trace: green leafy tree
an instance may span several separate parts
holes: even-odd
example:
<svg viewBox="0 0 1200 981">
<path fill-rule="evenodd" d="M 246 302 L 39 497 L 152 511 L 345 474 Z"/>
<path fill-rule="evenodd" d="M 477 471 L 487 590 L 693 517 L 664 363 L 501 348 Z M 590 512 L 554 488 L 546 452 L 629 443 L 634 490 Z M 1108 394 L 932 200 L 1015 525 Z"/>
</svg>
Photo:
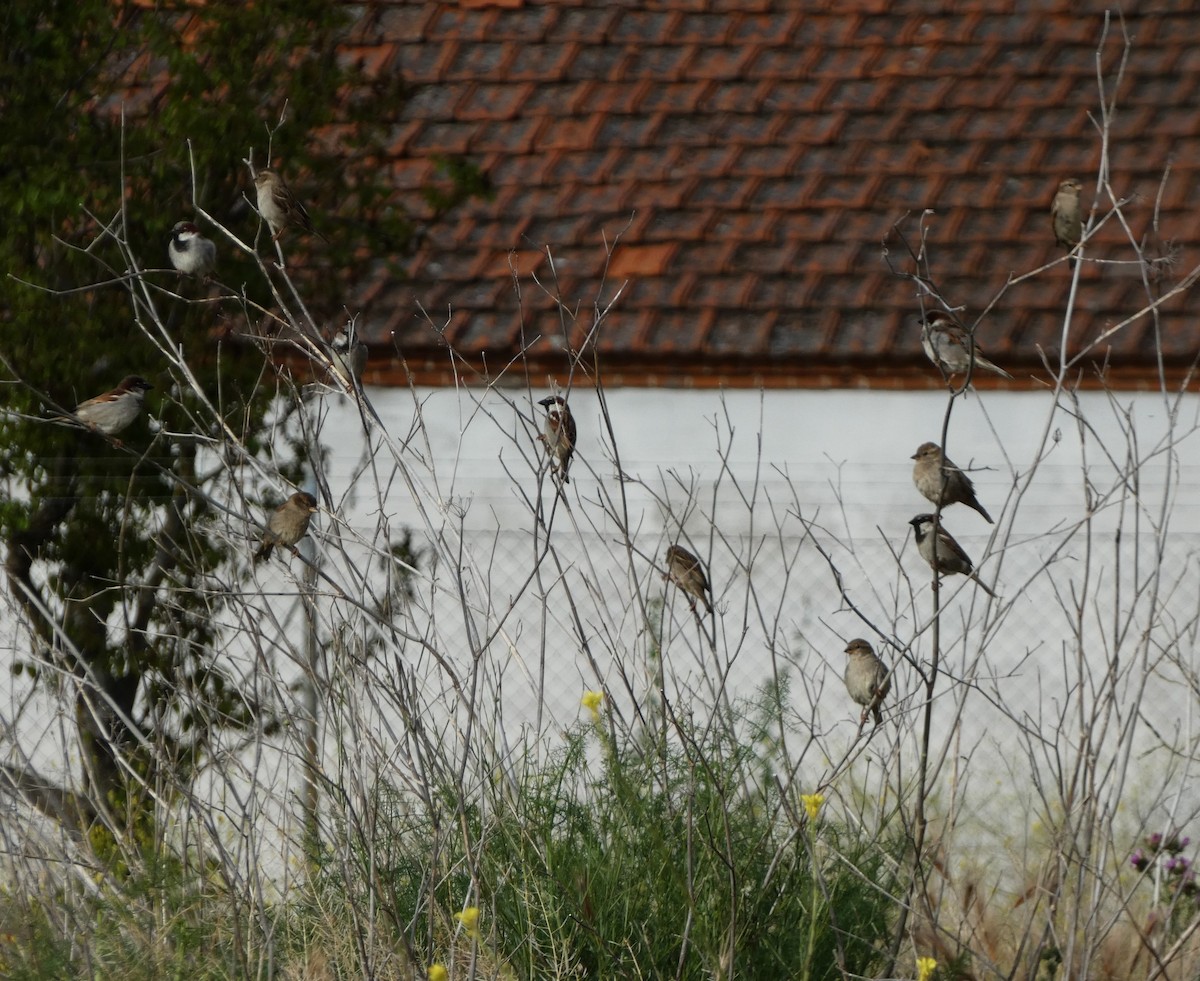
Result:
<svg viewBox="0 0 1200 981">
<path fill-rule="evenodd" d="M 83 786 L 59 788 L 27 769 L 6 768 L 7 777 L 50 814 L 87 825 L 103 810 L 119 823 L 138 818 L 143 780 L 186 779 L 204 758 L 216 730 L 263 724 L 273 707 L 256 703 L 213 658 L 214 608 L 201 602 L 235 542 L 205 533 L 215 507 L 241 507 L 227 461 L 231 444 L 244 459 L 264 451 L 263 421 L 276 391 L 269 345 L 237 340 L 277 335 L 278 273 L 204 226 L 218 244 L 217 286 L 186 282 L 164 267 L 171 226 L 200 209 L 248 243 L 259 224 L 247 160 L 280 168 L 306 203 L 329 246 L 294 232 L 284 240 L 288 266 L 318 329 L 340 315 L 348 283 L 362 270 L 349 260 L 358 248 L 395 259 L 414 237 L 377 164 L 385 134 L 377 121 L 394 117 L 405 95 L 401 85 L 368 81 L 337 49 L 348 28 L 344 7 L 321 0 L 139 4 L 94 0 L 19 0 L 0 11 L 0 195 L 6 214 L 0 244 L 0 350 L 6 377 L 0 472 L 7 484 L 0 514 L 10 592 L 22 610 L 30 650 L 16 665 L 73 702 L 82 751 Z M 129 372 L 153 383 L 147 402 L 162 429 L 140 420 L 117 440 L 52 422 L 48 415 L 115 386 Z M 260 255 L 274 256 L 268 233 L 257 234 Z"/>
</svg>

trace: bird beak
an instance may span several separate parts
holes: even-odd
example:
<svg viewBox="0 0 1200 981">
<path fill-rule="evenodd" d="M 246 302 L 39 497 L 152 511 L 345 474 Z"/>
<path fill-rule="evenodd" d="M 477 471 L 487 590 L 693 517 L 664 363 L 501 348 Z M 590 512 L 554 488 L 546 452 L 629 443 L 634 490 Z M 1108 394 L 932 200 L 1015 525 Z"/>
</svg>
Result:
<svg viewBox="0 0 1200 981">
<path fill-rule="evenodd" d="M 914 454 L 909 458 L 914 460 L 918 459 L 919 455 L 920 454 Z"/>
</svg>

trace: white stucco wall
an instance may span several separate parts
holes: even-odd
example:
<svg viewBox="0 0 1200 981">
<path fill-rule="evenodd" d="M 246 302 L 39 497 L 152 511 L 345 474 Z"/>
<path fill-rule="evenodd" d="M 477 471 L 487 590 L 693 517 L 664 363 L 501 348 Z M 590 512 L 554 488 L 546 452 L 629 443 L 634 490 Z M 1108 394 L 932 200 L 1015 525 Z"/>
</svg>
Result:
<svg viewBox="0 0 1200 981">
<path fill-rule="evenodd" d="M 947 398 L 935 392 L 614 390 L 606 394 L 625 481 L 619 481 L 594 390 L 571 393 L 580 439 L 566 500 L 553 514 L 551 536 L 565 565 L 531 581 L 537 493 L 548 515 L 555 501 L 534 436 L 542 414 L 525 393 L 470 390 L 370 390 L 370 397 L 410 469 L 420 501 L 435 528 L 461 529 L 474 566 L 471 590 L 475 624 L 498 633 L 482 658 L 488 722 L 503 730 L 502 745 L 555 744 L 558 731 L 580 719 L 582 691 L 604 687 L 626 721 L 656 698 L 647 652 L 661 643 L 668 698 L 703 710 L 787 672 L 798 786 L 820 785 L 848 757 L 851 770 L 829 789 L 850 807 L 860 787 L 883 808 L 891 779 L 912 773 L 922 708 L 921 674 L 931 658 L 929 572 L 913 549 L 907 519 L 929 508 L 912 486 L 910 456 L 922 441 L 939 439 Z M 1001 596 L 996 604 L 959 576 L 943 588 L 942 671 L 935 694 L 934 741 L 948 753 L 936 786 L 985 823 L 1000 799 L 1028 803 L 1050 760 L 1086 753 L 1128 768 L 1128 778 L 1108 785 L 1133 824 L 1168 807 L 1192 815 L 1200 806 L 1189 758 L 1197 736 L 1195 636 L 1200 599 L 1200 399 L 1191 394 L 1176 407 L 1155 395 L 1081 395 L 1086 442 L 1068 410 L 1053 411 L 1051 394 L 986 392 L 955 403 L 949 455 L 972 472 L 980 499 L 998 521 L 994 528 L 960 505 L 947 509 L 945 522 Z M 426 535 L 413 495 L 379 452 L 376 471 L 363 467 L 370 441 L 349 399 L 330 393 L 319 404 L 328 488 L 344 526 L 322 513 L 313 535 L 329 576 L 338 576 L 334 534 L 360 557 L 410 526 L 420 548 Z M 466 678 L 473 668 L 461 606 L 447 569 L 433 566 L 426 552 L 406 626 L 434 638 L 448 664 Z M 868 636 L 896 671 L 884 725 L 866 740 L 841 682 L 846 639 Z M 685 602 L 659 576 L 662 552 L 683 522 L 688 541 L 709 567 L 717 607 L 715 644 L 703 642 Z M 64 732 L 18 678 L 10 688 L 9 719 L 28 736 L 33 757 L 51 773 Z M 387 654 L 420 679 L 431 718 L 454 712 L 450 689 L 430 657 L 403 644 Z M 280 564 L 258 575 L 270 590 L 262 604 L 293 634 L 303 622 L 287 605 L 296 590 L 290 565 Z M 296 757 L 263 755 L 262 786 L 282 803 L 301 777 Z M 796 509 L 837 565 L 852 604 L 907 652 L 890 648 L 841 600 L 828 564 L 805 534 Z M 376 749 L 398 743 L 404 722 L 393 718 L 376 730 L 344 730 L 342 753 L 360 740 Z M 1163 580 L 1155 592 L 1147 586 L 1165 493 L 1170 500 Z M 628 499 L 636 556 L 628 563 L 610 512 L 622 487 Z M 662 637 L 651 637 L 638 598 L 666 601 Z M 1018 503 L 1016 493 L 1048 432 L 1047 459 Z M 560 600 L 567 584 L 577 598 L 587 649 Z M 1089 492 L 1098 515 L 1090 539 L 1077 531 Z M 1141 463 L 1124 485 L 1115 476 L 1134 444 Z M 1074 597 L 1083 597 L 1084 647 L 1075 644 Z M 1098 720 L 1096 707 L 1110 690 L 1114 712 Z M 1152 453 L 1170 430 L 1176 440 L 1171 454 Z M 418 404 L 425 429 L 413 433 Z"/>
<path fill-rule="evenodd" d="M 665 595 L 651 562 L 674 537 L 694 487 L 686 537 L 708 564 L 720 617 L 715 666 L 698 653 L 685 604 L 668 593 L 674 642 L 691 653 L 667 660 L 695 686 L 720 666 L 736 691 L 750 693 L 783 654 L 797 677 L 798 714 L 819 731 L 852 741 L 857 718 L 840 684 L 845 639 L 873 632 L 840 602 L 827 564 L 803 537 L 793 509 L 820 525 L 853 601 L 873 622 L 907 645 L 918 662 L 928 657 L 929 574 L 911 545 L 907 519 L 929 508 L 911 485 L 911 455 L 921 441 L 939 439 L 947 399 L 939 393 L 621 390 L 606 393 L 628 493 L 643 569 L 632 577 L 606 572 L 591 541 L 611 543 L 616 531 L 603 517 L 600 492 L 613 493 L 615 470 L 594 391 L 578 390 L 570 396 L 579 427 L 579 449 L 568 494 L 577 528 L 558 514 L 554 533 L 583 579 L 599 574 L 605 601 L 624 606 L 632 589 Z M 945 522 L 1002 598 L 989 608 L 982 593 L 957 576 L 947 582 L 942 638 L 953 675 L 938 691 L 962 699 L 967 748 L 980 739 L 1006 753 L 1014 715 L 1042 719 L 1084 675 L 1102 674 L 1113 622 L 1102 607 L 1110 600 L 1145 625 L 1169 613 L 1176 625 L 1196 616 L 1200 600 L 1200 439 L 1193 433 L 1200 401 L 1190 395 L 1178 406 L 1171 466 L 1151 452 L 1169 432 L 1172 407 L 1159 395 L 1084 393 L 1079 399 L 1088 434 L 1082 443 L 1074 418 L 1046 393 L 986 392 L 956 402 L 948 446 L 951 459 L 973 471 L 979 497 L 999 523 L 993 528 L 961 505 L 947 509 Z M 529 569 L 525 552 L 506 557 L 504 542 L 528 540 L 534 523 L 521 494 L 536 491 L 534 431 L 522 428 L 515 416 L 541 417 L 524 393 L 418 391 L 443 497 L 466 509 L 463 525 L 483 557 L 494 554 L 498 592 Z M 566 617 L 554 617 L 549 628 L 555 653 L 544 689 L 552 718 L 563 725 L 578 716 L 580 690 L 614 682 L 585 659 Z M 1151 528 L 1161 512 L 1166 477 L 1170 482 L 1169 598 L 1138 615 L 1132 577 L 1142 581 L 1153 563 Z M 331 485 L 346 479 L 361 451 L 361 431 L 349 406 L 342 401 L 325 428 Z M 1186 741 L 1193 722 L 1185 677 L 1159 669 L 1152 671 L 1167 729 Z M 1074 588 L 1088 603 L 1083 629 L 1095 639 L 1094 664 L 1071 666 L 1073 617 L 1063 598 Z M 406 434 L 414 415 L 413 397 L 404 391 L 371 392 L 376 406 L 393 434 Z M 903 662 L 897 669 L 892 725 L 912 726 L 917 708 L 917 672 Z M 1138 497 L 1120 504 L 1112 493 L 1131 448 L 1122 426 L 1136 438 Z M 524 645 L 537 636 L 541 603 L 519 604 L 506 632 Z M 1085 475 L 1097 509 L 1089 577 L 1086 537 L 1066 535 L 1085 515 Z M 514 725 L 531 718 L 530 689 L 519 685 L 506 709 Z M 1018 504 L 1015 494 L 1047 433 L 1047 458 Z M 399 488 L 388 500 L 398 523 L 412 520 L 410 503 Z M 740 494 L 727 473 L 713 495 L 725 447 L 729 471 L 743 486 Z M 1120 524 L 1125 565 L 1119 566 L 1112 533 Z M 621 627 L 631 644 L 641 626 L 625 617 Z M 790 553 L 795 563 L 785 580 L 782 558 Z M 753 506 L 742 499 L 758 481 Z M 671 518 L 654 498 L 670 501 Z M 961 714 L 947 709 L 946 727 Z"/>
</svg>

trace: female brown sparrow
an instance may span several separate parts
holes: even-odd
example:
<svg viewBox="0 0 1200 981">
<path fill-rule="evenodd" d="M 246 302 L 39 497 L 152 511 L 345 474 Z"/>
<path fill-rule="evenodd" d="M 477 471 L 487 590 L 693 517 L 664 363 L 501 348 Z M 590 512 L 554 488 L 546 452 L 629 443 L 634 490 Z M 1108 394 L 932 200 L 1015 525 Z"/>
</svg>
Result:
<svg viewBox="0 0 1200 981">
<path fill-rule="evenodd" d="M 269 168 L 262 168 L 255 176 L 256 191 L 258 210 L 272 232 L 272 240 L 277 242 L 289 225 L 295 225 L 325 241 L 323 236 L 313 227 L 311 219 L 303 204 L 299 201 L 281 176 Z"/>
<path fill-rule="evenodd" d="M 934 514 L 919 514 L 910 520 L 919 552 L 938 576 L 953 574 L 962 574 L 971 579 L 990 596 L 995 597 L 995 593 L 979 579 L 974 571 L 972 561 L 957 542 L 944 527 L 935 527 Z"/>
<path fill-rule="evenodd" d="M 352 322 L 348 322 L 334 337 L 331 343 L 333 354 L 332 362 L 335 368 L 348 383 L 352 379 L 359 383 L 366 365 L 368 354 L 367 346 L 357 339 Z"/>
<path fill-rule="evenodd" d="M 216 248 L 213 242 L 201 235 L 196 225 L 188 221 L 180 221 L 175 224 L 172 230 L 172 236 L 168 246 L 168 253 L 172 266 L 182 274 L 203 278 L 209 277 L 215 268 Z"/>
<path fill-rule="evenodd" d="M 953 503 L 961 503 L 977 511 L 990 524 L 993 520 L 977 499 L 971 479 L 944 455 L 940 447 L 932 442 L 924 442 L 911 458 L 916 461 L 913 470 L 913 479 L 917 489 L 927 500 L 945 507 Z"/>
<path fill-rule="evenodd" d="M 154 387 L 140 376 L 132 375 L 126 377 L 112 390 L 83 402 L 76 407 L 74 415 L 87 426 L 106 435 L 112 436 L 128 427 L 138 416 L 142 409 L 145 392 Z"/>
<path fill-rule="evenodd" d="M 255 563 L 269 559 L 275 546 L 282 545 L 295 550 L 294 546 L 302 539 L 307 532 L 312 514 L 317 511 L 317 500 L 312 494 L 305 492 L 296 492 L 271 513 L 259 548 L 254 556 Z"/>
<path fill-rule="evenodd" d="M 562 397 L 555 395 L 542 400 L 537 403 L 547 409 L 542 434 L 537 438 L 545 443 L 555 469 L 564 484 L 569 482 L 568 469 L 575 449 L 577 432 L 574 418 Z"/>
<path fill-rule="evenodd" d="M 1079 244 L 1082 238 L 1083 230 L 1080 196 L 1082 185 L 1077 179 L 1070 178 L 1062 181 L 1059 185 L 1051 206 L 1052 225 L 1056 241 L 1059 246 L 1070 250 Z"/>
<path fill-rule="evenodd" d="M 848 659 L 844 674 L 844 681 L 848 692 L 853 700 L 864 707 L 859 725 L 865 723 L 868 712 L 873 714 L 875 725 L 882 723 L 880 705 L 890 690 L 890 677 L 887 667 L 876 655 L 870 643 L 864 639 L 859 638 L 850 641 L 845 649 Z"/>
<path fill-rule="evenodd" d="M 711 614 L 713 609 L 709 597 L 711 590 L 702 565 L 697 557 L 681 545 L 676 544 L 668 547 L 666 557 L 668 572 L 664 577 L 675 583 L 680 589 L 704 603 L 707 612 Z M 695 613 L 695 600 L 688 598 L 689 606 Z"/>
<path fill-rule="evenodd" d="M 921 323 L 923 348 L 929 359 L 949 375 L 965 373 L 973 362 L 975 367 L 989 370 L 1007 378 L 1013 378 L 1008 372 L 994 364 L 983 355 L 977 344 L 972 347 L 971 339 L 966 330 L 945 313 L 937 312 Z"/>
</svg>

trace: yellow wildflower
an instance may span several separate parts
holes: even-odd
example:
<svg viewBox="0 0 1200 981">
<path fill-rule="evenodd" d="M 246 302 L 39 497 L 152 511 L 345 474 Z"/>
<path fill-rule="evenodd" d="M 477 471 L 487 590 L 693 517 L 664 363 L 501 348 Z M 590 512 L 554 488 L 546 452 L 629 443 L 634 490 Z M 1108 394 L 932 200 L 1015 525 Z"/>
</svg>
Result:
<svg viewBox="0 0 1200 981">
<path fill-rule="evenodd" d="M 441 963 L 435 963 L 429 967 L 427 974 L 428 981 L 448 981 L 448 971 Z"/>
<path fill-rule="evenodd" d="M 581 701 L 582 705 L 590 711 L 593 721 L 600 721 L 600 715 L 599 709 L 604 699 L 604 693 L 601 691 L 587 690 Z"/>
<path fill-rule="evenodd" d="M 478 923 L 480 912 L 479 907 L 466 907 L 463 911 L 455 914 L 456 919 L 461 923 L 467 935 L 473 939 L 478 938 L 479 934 Z"/>
<path fill-rule="evenodd" d="M 918 981 L 929 981 L 937 967 L 937 961 L 931 957 L 919 957 L 917 961 Z"/>
<path fill-rule="evenodd" d="M 801 801 L 806 811 L 810 821 L 815 821 L 818 816 L 825 799 L 823 795 L 818 793 L 807 795 L 801 795 Z"/>
</svg>

